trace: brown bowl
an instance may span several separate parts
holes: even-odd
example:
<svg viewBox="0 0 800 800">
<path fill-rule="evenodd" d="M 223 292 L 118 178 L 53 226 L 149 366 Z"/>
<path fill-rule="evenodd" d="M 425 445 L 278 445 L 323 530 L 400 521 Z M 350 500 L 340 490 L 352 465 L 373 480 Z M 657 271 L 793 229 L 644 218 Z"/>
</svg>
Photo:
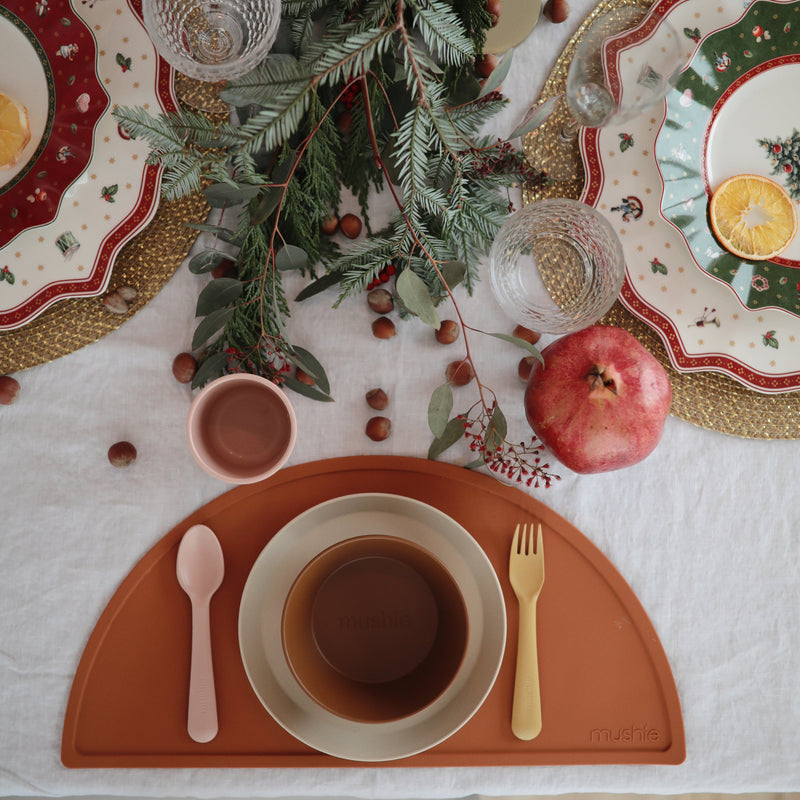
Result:
<svg viewBox="0 0 800 800">
<path fill-rule="evenodd" d="M 326 549 L 307 564 L 292 585 L 284 605 L 281 628 L 284 653 L 294 677 L 307 694 L 322 707 L 341 717 L 358 722 L 381 723 L 408 717 L 433 703 L 452 683 L 463 662 L 468 639 L 468 620 L 464 600 L 453 577 L 441 562 L 424 548 L 396 536 L 368 535 L 345 540 Z"/>
</svg>

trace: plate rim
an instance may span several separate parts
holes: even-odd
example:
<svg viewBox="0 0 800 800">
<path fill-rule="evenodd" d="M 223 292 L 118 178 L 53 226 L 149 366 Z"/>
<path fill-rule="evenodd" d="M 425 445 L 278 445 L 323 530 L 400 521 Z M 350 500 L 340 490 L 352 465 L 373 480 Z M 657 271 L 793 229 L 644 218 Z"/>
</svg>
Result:
<svg viewBox="0 0 800 800">
<path fill-rule="evenodd" d="M 686 347 L 682 336 L 678 334 L 676 321 L 636 291 L 626 257 L 626 273 L 619 299 L 624 308 L 654 330 L 662 341 L 671 365 L 680 373 L 711 372 L 720 373 L 761 394 L 780 394 L 800 389 L 800 370 L 789 372 L 766 372 L 730 353 L 710 349 L 704 352 L 690 352 Z M 581 128 L 579 135 L 580 152 L 586 176 L 580 195 L 582 201 L 594 206 L 602 194 L 608 177 L 598 141 L 599 129 Z M 747 315 L 774 314 L 793 321 L 800 318 L 788 310 L 777 307 L 766 307 L 762 309 L 751 309 L 743 305 L 728 283 L 719 289 L 735 300 L 739 311 Z M 647 13 L 659 10 L 667 18 L 676 9 L 691 0 L 657 0 Z M 715 286 L 723 283 L 697 266 L 691 254 L 687 253 L 690 263 L 705 280 L 711 280 Z M 744 16 L 748 8 L 731 22 L 715 27 L 707 36 L 733 25 Z M 659 199 L 659 208 L 654 217 L 674 232 L 674 227 L 661 217 Z M 790 5 L 797 0 L 767 0 L 779 5 Z M 701 37 L 693 49 L 687 64 L 694 58 L 700 43 L 706 37 Z M 667 104 L 664 100 L 660 114 L 662 125 L 667 112 Z M 727 5 L 732 6 L 732 0 L 727 0 Z M 683 236 L 679 239 L 685 244 Z"/>
<path fill-rule="evenodd" d="M 160 190 L 163 167 L 145 163 L 137 174 L 139 186 L 135 204 L 126 216 L 102 236 L 97 245 L 87 277 L 81 280 L 75 278 L 57 279 L 49 282 L 13 306 L 0 308 L 0 332 L 13 330 L 23 327 L 57 302 L 71 298 L 94 297 L 106 290 L 111 278 L 114 264 L 119 251 L 146 227 L 156 215 L 160 202 Z M 152 93 L 160 111 L 177 112 L 178 103 L 174 87 L 174 69 L 152 47 L 155 64 L 152 86 Z M 136 24 L 144 26 L 140 0 L 121 0 L 115 7 L 130 15 Z M 104 87 L 109 104 L 93 130 L 93 140 L 97 133 L 100 122 L 118 104 Z M 72 9 L 95 37 L 91 22 L 82 12 L 82 7 L 76 6 L 69 0 Z M 31 228 L 20 232 L 9 242 L 0 249 L 0 256 L 11 249 L 18 238 Z M 35 227 L 41 229 L 57 224 L 63 207 L 62 203 L 57 214 L 49 222 Z M 94 162 L 94 148 L 92 157 L 81 175 L 86 174 Z"/>
<path fill-rule="evenodd" d="M 469 721 L 480 708 L 496 682 L 504 656 L 507 637 L 507 617 L 502 587 L 492 564 L 480 545 L 462 525 L 434 506 L 403 495 L 379 492 L 368 492 L 343 495 L 322 502 L 300 513 L 282 527 L 260 551 L 246 579 L 239 606 L 238 633 L 241 660 L 252 690 L 264 708 L 277 723 L 298 740 L 323 753 L 350 761 L 373 762 L 391 761 L 412 756 L 430 749 L 448 738 Z M 263 659 L 258 668 L 266 668 L 274 684 L 280 684 L 281 678 L 269 662 L 270 654 L 285 678 L 291 674 L 279 641 L 265 642 L 259 619 L 263 613 L 257 610 L 264 601 L 265 579 L 279 567 L 269 562 L 298 535 L 296 531 L 318 516 L 331 520 L 362 512 L 394 515 L 416 520 L 446 540 L 446 549 L 455 547 L 454 539 L 463 549 L 454 550 L 463 560 L 462 568 L 474 578 L 480 606 L 480 637 L 473 636 L 474 624 L 472 619 L 465 663 L 472 659 L 471 673 L 457 679 L 442 696 L 424 710 L 404 719 L 386 723 L 359 723 L 343 719 L 317 706 L 290 677 L 290 686 L 295 697 L 288 696 L 286 687 L 277 686 L 285 695 L 280 699 L 298 707 L 294 715 L 305 715 L 299 726 L 276 708 L 276 701 L 266 698 L 256 685 L 255 667 L 249 661 L 251 649 L 256 648 L 247 639 L 258 638 Z M 455 722 L 441 724 L 434 734 L 412 746 L 391 747 L 402 735 L 407 737 L 453 707 L 473 677 L 479 661 L 485 661 L 485 685 L 472 689 L 473 703 L 466 714 L 459 713 Z M 283 597 L 297 574 L 314 555 L 334 543 L 360 534 L 355 531 L 317 537 L 309 551 L 289 570 L 284 566 L 277 595 Z M 355 752 L 349 739 L 360 737 L 373 743 L 382 736 L 382 750 Z M 318 739 L 321 721 L 338 731 L 334 746 Z M 408 537 L 426 547 L 441 558 L 441 553 L 428 542 Z M 443 525 L 450 532 L 442 534 L 430 521 Z M 403 509 L 417 513 L 402 514 Z M 449 570 L 450 561 L 442 559 Z M 315 536 L 313 528 L 306 536 Z M 475 568 L 483 572 L 476 577 Z M 253 633 L 257 625 L 261 633 Z"/>
</svg>

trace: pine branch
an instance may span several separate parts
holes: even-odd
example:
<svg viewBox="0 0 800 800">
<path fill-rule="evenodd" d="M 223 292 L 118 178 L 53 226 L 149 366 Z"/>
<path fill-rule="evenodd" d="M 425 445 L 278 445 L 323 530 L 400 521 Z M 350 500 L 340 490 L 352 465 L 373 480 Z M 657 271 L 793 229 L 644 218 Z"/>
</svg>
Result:
<svg viewBox="0 0 800 800">
<path fill-rule="evenodd" d="M 462 25 L 452 8 L 437 0 L 412 0 L 411 4 L 416 12 L 415 23 L 429 49 L 448 65 L 455 66 L 462 64 L 474 57 L 475 53 L 472 43 L 465 33 Z"/>
</svg>

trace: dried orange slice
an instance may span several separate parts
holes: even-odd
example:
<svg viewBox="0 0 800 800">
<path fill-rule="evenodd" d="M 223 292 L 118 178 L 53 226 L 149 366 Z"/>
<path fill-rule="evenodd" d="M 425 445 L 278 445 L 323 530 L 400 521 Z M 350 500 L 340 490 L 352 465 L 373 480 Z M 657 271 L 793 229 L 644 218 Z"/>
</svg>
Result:
<svg viewBox="0 0 800 800">
<path fill-rule="evenodd" d="M 19 159 L 25 147 L 30 140 L 30 130 L 26 108 L 0 92 L 0 169 L 7 169 L 15 165 Z"/>
<path fill-rule="evenodd" d="M 709 211 L 712 230 L 723 247 L 733 254 L 742 258 L 756 260 L 768 260 L 777 256 L 788 246 L 798 230 L 797 215 L 794 204 L 788 193 L 778 184 L 770 179 L 755 174 L 740 174 L 732 177 L 723 182 L 712 195 Z"/>
</svg>

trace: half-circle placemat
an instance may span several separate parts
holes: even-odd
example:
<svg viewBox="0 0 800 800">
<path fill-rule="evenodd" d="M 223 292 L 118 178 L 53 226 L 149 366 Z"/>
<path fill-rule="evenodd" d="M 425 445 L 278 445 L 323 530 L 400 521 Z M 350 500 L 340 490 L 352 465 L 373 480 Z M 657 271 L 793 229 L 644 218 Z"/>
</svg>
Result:
<svg viewBox="0 0 800 800">
<path fill-rule="evenodd" d="M 300 513 L 331 498 L 366 492 L 387 492 L 413 498 L 438 508 L 465 527 L 481 546 L 501 579 L 510 633 L 498 679 L 484 704 L 463 727 L 443 743 L 419 755 L 376 766 L 443 766 L 643 763 L 677 764 L 685 758 L 685 739 L 679 699 L 670 667 L 654 628 L 632 590 L 606 557 L 579 531 L 539 501 L 488 476 L 443 463 L 404 457 L 357 456 L 310 463 L 286 469 L 264 482 L 233 489 L 192 514 L 157 543 L 123 581 L 96 624 L 78 666 L 66 710 L 62 743 L 62 762 L 69 767 L 311 767 L 356 765 L 318 752 L 292 737 L 267 713 L 250 687 L 240 656 L 237 632 L 239 601 L 252 565 L 271 537 Z M 218 535 L 225 557 L 225 579 L 211 602 L 212 636 L 220 728 L 217 737 L 206 745 L 191 741 L 186 731 L 190 643 L 190 603 L 175 579 L 176 554 L 181 537 L 191 524 L 206 524 Z M 511 735 L 510 720 L 516 644 L 517 604 L 507 580 L 508 554 L 515 525 L 536 520 L 543 522 L 546 577 L 538 605 L 538 634 L 544 730 L 534 741 L 522 742 Z"/>
<path fill-rule="evenodd" d="M 766 395 L 755 392 L 725 375 L 712 372 L 680 373 L 671 366 L 668 354 L 659 335 L 649 326 L 617 303 L 601 322 L 627 329 L 655 355 L 668 371 L 673 388 L 672 414 L 698 426 L 745 438 L 768 439 L 800 439 L 800 392 Z M 541 92 L 540 102 L 563 92 L 570 61 L 579 42 L 593 20 L 607 9 L 633 5 L 641 7 L 643 15 L 650 4 L 646 0 L 603 0 L 579 27 L 558 58 Z M 546 197 L 580 197 L 583 185 L 583 178 L 568 182 L 550 182 L 542 186 L 532 183 L 523 186 L 523 203 L 527 204 Z M 524 149 L 528 156 L 554 139 L 559 130 L 546 125 L 524 137 Z M 576 145 L 575 157 L 580 163 L 580 155 Z"/>
</svg>

